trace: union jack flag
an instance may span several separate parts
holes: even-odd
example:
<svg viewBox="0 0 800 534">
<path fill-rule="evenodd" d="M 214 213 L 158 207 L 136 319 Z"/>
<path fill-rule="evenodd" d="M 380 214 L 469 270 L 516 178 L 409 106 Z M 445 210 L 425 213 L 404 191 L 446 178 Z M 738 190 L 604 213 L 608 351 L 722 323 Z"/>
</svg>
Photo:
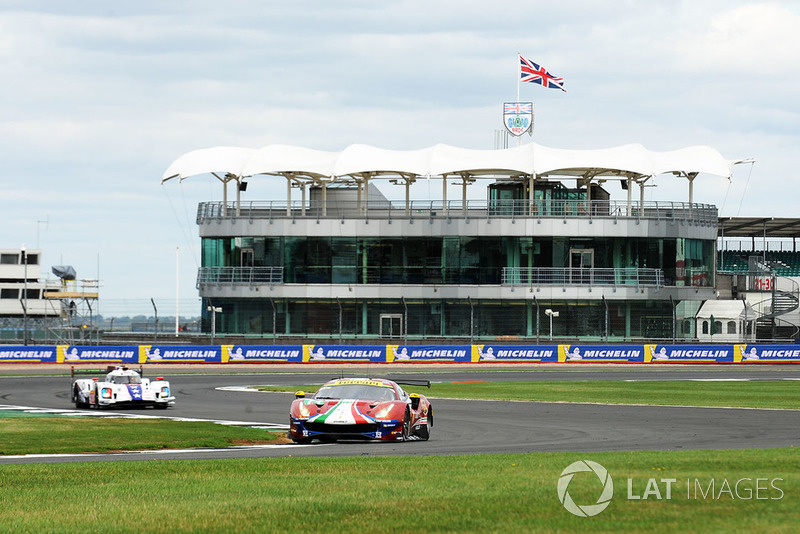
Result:
<svg viewBox="0 0 800 534">
<path fill-rule="evenodd" d="M 535 63 L 520 56 L 521 66 L 521 82 L 527 82 L 536 83 L 548 88 L 560 89 L 565 92 L 563 85 L 563 78 L 556 77 L 551 74 L 543 67 Z"/>
<path fill-rule="evenodd" d="M 513 113 L 520 114 L 528 114 L 532 113 L 532 103 L 528 102 L 517 102 L 513 103 L 504 103 L 504 113 L 507 114 Z"/>
</svg>

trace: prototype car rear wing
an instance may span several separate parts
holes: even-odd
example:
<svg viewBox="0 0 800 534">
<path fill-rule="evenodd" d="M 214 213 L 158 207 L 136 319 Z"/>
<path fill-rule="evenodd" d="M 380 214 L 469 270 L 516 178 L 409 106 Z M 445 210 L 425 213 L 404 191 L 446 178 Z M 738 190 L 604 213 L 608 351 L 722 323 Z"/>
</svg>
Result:
<svg viewBox="0 0 800 534">
<path fill-rule="evenodd" d="M 71 376 L 73 377 L 77 375 L 91 375 L 104 374 L 112 371 L 120 366 L 114 366 L 110 365 L 103 369 L 97 369 L 79 368 L 77 369 L 73 366 L 71 366 Z M 132 369 L 135 371 L 141 376 L 143 376 L 143 368 L 141 367 L 138 369 Z M 128 367 L 123 367 L 126 369 Z"/>
</svg>

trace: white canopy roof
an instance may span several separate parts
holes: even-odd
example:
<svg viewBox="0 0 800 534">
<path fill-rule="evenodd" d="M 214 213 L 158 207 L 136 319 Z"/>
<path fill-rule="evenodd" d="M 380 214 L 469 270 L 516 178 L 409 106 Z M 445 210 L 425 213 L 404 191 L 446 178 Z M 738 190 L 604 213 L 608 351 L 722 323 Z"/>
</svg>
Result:
<svg viewBox="0 0 800 534">
<path fill-rule="evenodd" d="M 436 176 L 457 175 L 474 177 L 483 176 L 567 176 L 591 178 L 597 176 L 618 176 L 640 181 L 660 174 L 671 173 L 692 177 L 700 172 L 730 178 L 732 165 L 744 161 L 726 159 L 716 150 L 707 146 L 694 146 L 666 152 L 651 151 L 638 144 L 595 150 L 578 150 L 556 149 L 531 143 L 519 147 L 499 150 L 472 150 L 440 144 L 425 149 L 409 151 L 394 151 L 361 144 L 351 145 L 340 152 L 328 152 L 287 145 L 269 145 L 260 149 L 236 147 L 216 147 L 192 151 L 175 160 L 162 175 L 162 183 L 174 178 L 184 179 L 196 175 L 212 173 L 238 178 L 262 174 L 286 176 L 311 180 L 387 176 Z"/>
<path fill-rule="evenodd" d="M 746 316 L 755 321 L 756 314 L 753 308 L 748 302 L 740 300 L 709 300 L 704 302 L 696 314 L 696 318 L 709 318 L 713 317 L 716 319 L 740 319 Z"/>
</svg>

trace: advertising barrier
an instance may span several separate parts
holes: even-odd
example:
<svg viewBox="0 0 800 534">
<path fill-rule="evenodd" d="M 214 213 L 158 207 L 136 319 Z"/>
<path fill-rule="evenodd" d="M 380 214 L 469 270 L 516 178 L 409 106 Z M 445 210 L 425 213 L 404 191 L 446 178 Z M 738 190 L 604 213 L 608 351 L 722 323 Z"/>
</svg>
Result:
<svg viewBox="0 0 800 534">
<path fill-rule="evenodd" d="M 298 363 L 303 362 L 303 345 L 230 345 L 228 346 L 222 346 L 222 362 L 251 363 Z"/>
<path fill-rule="evenodd" d="M 53 346 L 0 346 L 0 363 L 57 363 L 57 347 Z"/>
<path fill-rule="evenodd" d="M 445 346 L 427 345 L 391 345 L 387 347 L 387 362 L 415 362 L 440 363 L 471 362 L 472 345 L 449 345 Z"/>
<path fill-rule="evenodd" d="M 559 362 L 559 345 L 472 345 L 472 362 Z"/>
<path fill-rule="evenodd" d="M 710 344 L 664 344 L 624 345 L 598 344 L 520 345 L 483 344 L 479 345 L 145 345 L 99 346 L 64 345 L 52 346 L 0 346 L 0 363 L 77 363 L 129 364 L 160 363 L 449 363 L 558 363 L 579 364 L 583 363 L 706 364 L 800 363 L 800 345 Z"/>
</svg>

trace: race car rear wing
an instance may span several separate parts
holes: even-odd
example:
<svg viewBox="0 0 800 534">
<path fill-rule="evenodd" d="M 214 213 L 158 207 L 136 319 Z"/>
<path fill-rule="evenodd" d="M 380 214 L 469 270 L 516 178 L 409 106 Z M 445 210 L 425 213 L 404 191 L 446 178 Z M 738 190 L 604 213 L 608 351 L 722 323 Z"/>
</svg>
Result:
<svg viewBox="0 0 800 534">
<path fill-rule="evenodd" d="M 99 369 L 79 368 L 77 369 L 73 366 L 71 366 L 71 376 L 73 377 L 77 375 L 91 375 L 104 374 L 112 371 L 120 366 L 108 365 L 105 370 L 103 369 Z M 142 366 L 138 369 L 132 369 L 137 372 L 138 372 L 140 376 L 144 376 Z"/>
<path fill-rule="evenodd" d="M 426 387 L 430 389 L 432 383 L 428 380 L 402 379 L 404 380 L 392 380 L 396 383 L 402 385 L 408 385 L 413 386 Z"/>
</svg>

